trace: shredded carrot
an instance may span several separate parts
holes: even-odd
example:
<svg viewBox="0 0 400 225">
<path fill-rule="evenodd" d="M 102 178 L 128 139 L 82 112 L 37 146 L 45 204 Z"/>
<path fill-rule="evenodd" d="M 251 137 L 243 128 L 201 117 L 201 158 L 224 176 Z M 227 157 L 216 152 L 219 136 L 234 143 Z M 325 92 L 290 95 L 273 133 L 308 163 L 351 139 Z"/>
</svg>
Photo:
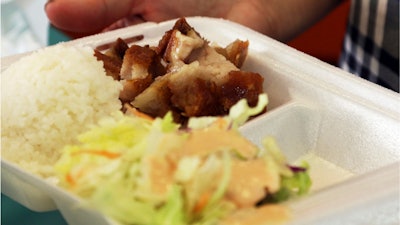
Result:
<svg viewBox="0 0 400 225">
<path fill-rule="evenodd" d="M 121 156 L 121 153 L 112 152 L 105 150 L 82 150 L 80 151 L 71 153 L 71 157 L 72 156 L 80 154 L 91 154 L 99 156 L 104 157 L 111 159 L 113 159 L 117 158 Z M 82 176 L 84 175 L 84 170 L 81 170 L 77 171 L 76 173 L 76 171 L 72 174 L 70 170 L 65 176 L 65 179 L 67 183 L 68 183 L 72 186 L 75 186 L 76 184 L 76 179 L 78 179 Z"/>
<path fill-rule="evenodd" d="M 223 129 L 227 127 L 227 122 L 224 118 L 220 117 L 218 117 L 214 123 L 214 125 L 218 128 Z"/>
<path fill-rule="evenodd" d="M 75 181 L 75 180 L 70 172 L 66 174 L 65 178 L 68 183 L 72 186 L 74 186 L 76 182 Z"/>
<path fill-rule="evenodd" d="M 207 192 L 202 194 L 193 208 L 193 212 L 196 213 L 200 213 L 207 205 L 210 199 L 211 195 L 209 192 Z"/>
<path fill-rule="evenodd" d="M 121 155 L 121 153 L 112 152 L 104 150 L 83 150 L 81 151 L 72 153 L 72 155 L 81 154 L 92 154 L 102 156 L 110 159 L 114 159 L 120 157 Z"/>
<path fill-rule="evenodd" d="M 76 186 L 76 181 L 82 177 L 84 175 L 85 169 L 81 169 L 83 168 L 79 169 L 78 171 L 74 171 L 74 173 L 71 172 L 73 171 L 69 171 L 65 176 L 66 181 L 73 187 Z"/>
<path fill-rule="evenodd" d="M 135 108 L 128 104 L 125 104 L 124 106 L 128 112 L 135 116 L 151 121 L 155 120 L 154 119 L 153 117 L 149 116 L 149 115 L 142 112 L 141 112 Z"/>
</svg>

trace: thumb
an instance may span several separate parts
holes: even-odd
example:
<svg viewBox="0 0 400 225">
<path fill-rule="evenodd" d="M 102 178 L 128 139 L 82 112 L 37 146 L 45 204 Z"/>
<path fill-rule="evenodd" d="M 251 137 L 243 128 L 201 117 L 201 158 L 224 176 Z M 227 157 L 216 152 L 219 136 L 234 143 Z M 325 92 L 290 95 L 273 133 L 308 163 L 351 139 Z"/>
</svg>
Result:
<svg viewBox="0 0 400 225">
<path fill-rule="evenodd" d="M 50 22 L 56 27 L 64 31 L 70 32 L 72 33 L 91 34 L 99 32 L 104 28 L 121 18 L 122 18 L 130 14 L 134 4 L 134 0 L 49 0 L 45 6 L 45 11 Z"/>
</svg>

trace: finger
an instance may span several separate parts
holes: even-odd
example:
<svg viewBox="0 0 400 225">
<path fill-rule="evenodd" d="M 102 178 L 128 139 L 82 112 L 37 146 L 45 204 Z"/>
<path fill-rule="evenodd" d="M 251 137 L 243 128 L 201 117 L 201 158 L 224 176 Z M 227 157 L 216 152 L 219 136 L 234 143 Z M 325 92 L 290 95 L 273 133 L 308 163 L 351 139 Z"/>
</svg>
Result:
<svg viewBox="0 0 400 225">
<path fill-rule="evenodd" d="M 70 31 L 76 33 L 95 33 L 100 31 L 117 20 L 130 14 L 133 6 L 133 0 L 60 0 L 51 0 L 45 5 L 45 10 L 50 22 L 55 26 L 63 30 Z"/>
<path fill-rule="evenodd" d="M 133 25 L 139 24 L 145 22 L 146 22 L 141 16 L 132 14 L 119 20 L 115 22 L 109 26 L 102 30 L 102 32 L 105 32 L 121 28 L 127 27 Z"/>
</svg>

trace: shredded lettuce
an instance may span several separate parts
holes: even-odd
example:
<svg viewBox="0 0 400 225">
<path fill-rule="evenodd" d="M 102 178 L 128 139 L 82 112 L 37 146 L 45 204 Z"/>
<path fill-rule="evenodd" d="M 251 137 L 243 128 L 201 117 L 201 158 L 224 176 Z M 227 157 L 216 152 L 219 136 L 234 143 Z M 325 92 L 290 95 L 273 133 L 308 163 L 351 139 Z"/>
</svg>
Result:
<svg viewBox="0 0 400 225">
<path fill-rule="evenodd" d="M 260 114 L 264 110 L 268 103 L 268 95 L 264 93 L 259 95 L 257 105 L 254 107 L 250 107 L 247 102 L 245 98 L 238 101 L 235 105 L 230 108 L 228 115 L 224 117 L 226 124 L 234 128 L 236 128 L 243 124 L 251 117 Z M 189 118 L 188 125 L 189 128 L 198 129 L 204 128 L 209 126 L 219 119 L 218 117 L 210 117 L 204 116 L 206 117 L 197 117 Z"/>
<path fill-rule="evenodd" d="M 154 225 L 163 224 L 179 225 L 187 224 L 212 225 L 238 207 L 232 202 L 226 199 L 226 193 L 232 179 L 232 166 L 235 162 L 249 160 L 259 157 L 265 159 L 265 169 L 279 178 L 281 188 L 270 196 L 279 200 L 306 193 L 311 183 L 306 170 L 293 172 L 286 164 L 286 160 L 273 138 L 267 138 L 263 141 L 265 150 L 262 155 L 257 151 L 246 157 L 240 155 L 238 150 L 223 141 L 224 146 L 219 146 L 212 150 L 205 149 L 198 152 L 185 149 L 185 143 L 195 140 L 194 135 L 203 135 L 213 129 L 225 132 L 231 132 L 228 137 L 237 138 L 239 134 L 237 128 L 252 116 L 256 115 L 264 110 L 268 101 L 268 97 L 264 94 L 259 97 L 258 105 L 253 108 L 248 106 L 245 100 L 238 102 L 226 117 L 211 117 L 190 119 L 189 129 L 181 130 L 178 124 L 173 122 L 172 114 L 168 113 L 165 117 L 152 120 L 140 117 L 117 114 L 105 119 L 88 131 L 78 136 L 79 144 L 66 146 L 55 168 L 61 180 L 61 185 L 80 196 L 88 200 L 89 204 L 122 224 Z M 211 136 L 195 136 L 207 138 L 199 141 L 208 142 L 219 138 Z"/>
<path fill-rule="evenodd" d="M 249 106 L 246 100 L 247 99 L 242 99 L 239 101 L 233 106 L 231 108 L 229 112 L 229 118 L 231 118 L 234 122 L 234 126 L 239 126 L 243 124 L 252 116 L 254 116 L 260 113 L 264 110 L 268 103 L 268 98 L 267 94 L 260 94 L 258 97 L 258 101 L 256 106 L 253 108 Z"/>
<path fill-rule="evenodd" d="M 161 206 L 156 214 L 154 214 L 155 218 L 155 220 L 152 224 L 175 225 L 186 225 L 187 223 L 187 215 L 186 215 L 184 210 L 185 208 L 184 201 L 182 193 L 182 188 L 178 185 L 173 185 L 172 187 L 168 198 L 164 205 Z"/>
<path fill-rule="evenodd" d="M 294 175 L 288 176 L 283 176 L 281 182 L 281 187 L 279 191 L 268 196 L 267 197 L 264 201 L 266 203 L 276 203 L 286 201 L 286 200 L 307 194 L 312 184 L 312 182 L 307 170 L 303 170 L 305 171 L 299 171 L 292 174 Z M 306 168 L 308 167 L 303 167 Z"/>
<path fill-rule="evenodd" d="M 285 201 L 292 198 L 306 194 L 309 190 L 312 184 L 311 179 L 308 172 L 309 165 L 305 162 L 299 167 L 297 167 L 297 171 L 292 170 L 293 167 L 288 166 L 286 158 L 281 151 L 274 138 L 270 137 L 265 137 L 262 142 L 265 152 L 263 152 L 271 157 L 268 158 L 274 158 L 275 162 L 280 162 L 275 165 L 279 165 L 279 172 L 281 175 L 281 187 L 278 192 L 271 194 L 264 199 L 263 202 L 272 202 L 276 203 Z"/>
</svg>

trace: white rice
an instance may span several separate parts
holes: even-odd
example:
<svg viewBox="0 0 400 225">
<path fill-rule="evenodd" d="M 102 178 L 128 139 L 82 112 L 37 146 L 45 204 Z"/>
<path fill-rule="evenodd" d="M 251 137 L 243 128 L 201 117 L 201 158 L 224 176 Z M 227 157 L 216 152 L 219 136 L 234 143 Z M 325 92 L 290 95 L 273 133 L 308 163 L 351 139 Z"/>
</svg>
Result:
<svg viewBox="0 0 400 225">
<path fill-rule="evenodd" d="M 1 75 L 2 91 L 1 95 L 2 113 L 1 121 L 2 125 L 1 138 L 1 152 L 4 159 L 18 164 L 30 172 L 46 177 L 52 175 L 53 165 L 60 155 L 60 151 L 65 144 L 72 144 L 76 142 L 76 136 L 101 118 L 110 115 L 121 108 L 121 103 L 118 98 L 122 85 L 117 81 L 106 75 L 102 62 L 96 60 L 90 47 L 68 47 L 61 45 L 57 45 L 36 52 L 19 60 L 4 71 Z"/>
</svg>

